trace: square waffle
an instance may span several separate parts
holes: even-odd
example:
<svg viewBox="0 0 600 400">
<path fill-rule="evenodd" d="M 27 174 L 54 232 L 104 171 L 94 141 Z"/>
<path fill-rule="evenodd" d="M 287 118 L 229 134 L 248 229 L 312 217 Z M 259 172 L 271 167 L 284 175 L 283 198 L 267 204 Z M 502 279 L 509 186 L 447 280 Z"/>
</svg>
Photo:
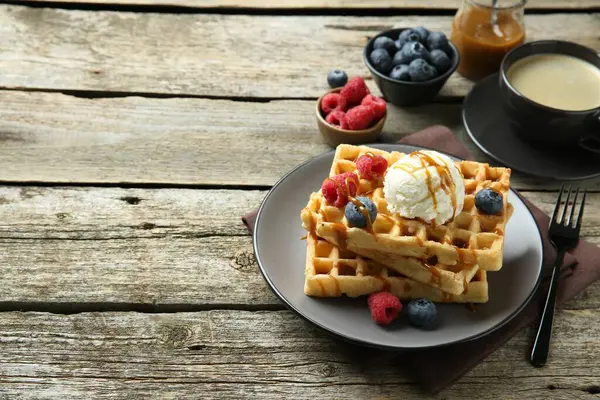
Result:
<svg viewBox="0 0 600 400">
<path fill-rule="evenodd" d="M 488 301 L 488 288 L 486 271 L 477 268 L 472 280 L 466 285 L 460 294 L 453 295 L 403 276 L 375 261 L 358 255 L 349 251 L 345 251 L 325 240 L 310 234 L 307 238 L 307 250 L 304 291 L 306 295 L 317 297 L 339 297 L 343 295 L 350 297 L 356 297 L 382 291 L 388 291 L 403 300 L 419 298 L 426 298 L 434 302 L 479 303 L 484 303 Z"/>
<path fill-rule="evenodd" d="M 435 226 L 416 219 L 407 219 L 388 211 L 383 192 L 383 181 L 360 179 L 358 195 L 370 197 L 377 206 L 378 214 L 373 224 L 373 231 L 349 226 L 344 215 L 344 210 L 327 204 L 320 191 L 311 195 L 308 205 L 301 212 L 304 228 L 343 248 L 365 249 L 423 259 L 436 258 L 439 263 L 447 265 L 463 264 L 468 265 L 477 265 L 484 270 L 495 271 L 501 269 L 505 226 L 513 207 L 507 202 L 511 170 L 507 168 L 494 168 L 487 164 L 470 161 L 460 161 L 455 163 L 464 177 L 465 197 L 463 210 L 450 223 Z M 337 147 L 334 159 L 329 176 L 356 171 L 356 160 L 362 155 L 369 153 L 384 156 L 390 166 L 405 154 L 397 152 L 388 152 L 364 146 L 342 145 Z M 474 204 L 475 193 L 484 188 L 490 188 L 502 194 L 504 203 L 503 212 L 499 215 L 488 215 L 480 213 Z"/>
</svg>

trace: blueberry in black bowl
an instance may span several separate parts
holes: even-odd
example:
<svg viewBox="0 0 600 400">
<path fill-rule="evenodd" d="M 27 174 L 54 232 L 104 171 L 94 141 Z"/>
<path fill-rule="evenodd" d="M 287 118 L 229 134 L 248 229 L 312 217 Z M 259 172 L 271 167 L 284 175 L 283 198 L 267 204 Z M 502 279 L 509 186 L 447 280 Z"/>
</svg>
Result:
<svg viewBox="0 0 600 400">
<path fill-rule="evenodd" d="M 348 77 L 346 73 L 342 70 L 338 69 L 333 69 L 328 73 L 327 78 L 328 83 L 331 88 L 335 88 L 344 86 L 347 82 L 348 81 Z"/>
<path fill-rule="evenodd" d="M 391 70 L 393 66 L 392 59 L 386 50 L 382 48 L 380 48 L 372 51 L 370 55 L 370 60 L 374 67 L 380 72 L 384 74 L 388 74 Z"/>
<path fill-rule="evenodd" d="M 416 59 L 420 59 L 429 60 L 429 52 L 425 46 L 419 42 L 407 42 L 402 48 L 394 57 L 393 62 L 394 65 L 405 64 L 410 64 L 410 62 Z"/>
<path fill-rule="evenodd" d="M 419 58 L 414 60 L 409 64 L 408 68 L 408 72 L 412 82 L 424 82 L 430 80 L 434 78 L 438 75 L 438 71 L 424 60 Z"/>
<path fill-rule="evenodd" d="M 394 67 L 390 73 L 390 78 L 402 81 L 410 81 L 409 66 L 404 64 L 400 64 L 395 66 Z"/>
<path fill-rule="evenodd" d="M 430 33 L 427 39 L 427 46 L 430 51 L 437 49 L 444 51 L 448 54 L 450 51 L 450 47 L 448 43 L 448 40 L 445 34 L 441 32 L 430 32 Z"/>
<path fill-rule="evenodd" d="M 439 73 L 443 73 L 449 69 L 451 65 L 451 61 L 447 54 L 443 50 L 435 49 L 430 52 L 429 56 L 429 60 L 430 64 L 436 68 Z"/>
<path fill-rule="evenodd" d="M 392 29 L 382 32 L 369 40 L 363 51 L 363 60 L 370 71 L 374 81 L 386 100 L 398 106 L 414 106 L 426 103 L 434 99 L 449 78 L 456 70 L 459 63 L 459 54 L 453 43 L 442 37 L 436 32 L 430 32 L 425 26 L 416 28 L 400 28 Z M 371 53 L 376 50 L 383 50 L 383 46 L 377 49 L 373 46 L 376 40 L 379 47 L 390 41 L 381 37 L 393 39 L 398 50 L 393 54 L 388 53 L 395 68 L 391 69 L 386 74 L 380 71 L 371 59 Z M 427 46 L 429 42 L 442 47 L 446 43 L 448 47 L 446 54 L 450 62 L 449 68 L 445 62 L 446 60 L 443 55 L 434 55 L 435 63 L 431 59 L 431 49 Z M 416 77 L 416 81 L 410 77 L 410 72 L 407 68 L 416 59 L 426 61 L 427 66 L 421 62 L 417 63 L 413 68 L 413 73 Z"/>
<path fill-rule="evenodd" d="M 479 191 L 475 196 L 475 205 L 478 210 L 484 214 L 491 215 L 496 215 L 501 213 L 503 208 L 503 198 L 502 194 L 491 189 L 486 188 Z"/>
<path fill-rule="evenodd" d="M 412 29 L 406 29 L 401 32 L 398 37 L 398 48 L 401 49 L 406 43 L 411 42 L 418 42 L 420 39 L 420 35 Z"/>
<path fill-rule="evenodd" d="M 373 43 L 373 48 L 376 49 L 383 49 L 387 51 L 390 56 L 392 56 L 396 53 L 397 49 L 395 42 L 390 38 L 385 36 L 379 36 L 381 37 L 377 37 Z"/>
<path fill-rule="evenodd" d="M 427 39 L 429 35 L 429 30 L 422 26 L 420 26 L 415 28 L 414 27 L 414 32 L 416 32 L 419 36 L 419 42 L 421 42 L 423 44 L 427 44 Z"/>
</svg>

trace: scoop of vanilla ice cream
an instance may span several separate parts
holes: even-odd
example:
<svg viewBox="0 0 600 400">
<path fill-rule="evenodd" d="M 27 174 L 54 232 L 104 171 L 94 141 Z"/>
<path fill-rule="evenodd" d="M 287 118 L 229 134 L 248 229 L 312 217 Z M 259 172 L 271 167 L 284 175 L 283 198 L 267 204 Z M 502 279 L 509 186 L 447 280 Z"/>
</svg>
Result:
<svg viewBox="0 0 600 400">
<path fill-rule="evenodd" d="M 385 176 L 383 189 L 385 199 L 388 205 L 388 210 L 406 218 L 419 218 L 429 223 L 443 224 L 452 219 L 462 211 L 464 203 L 465 193 L 463 176 L 449 157 L 434 151 L 423 150 L 412 153 L 403 157 L 389 167 Z"/>
</svg>

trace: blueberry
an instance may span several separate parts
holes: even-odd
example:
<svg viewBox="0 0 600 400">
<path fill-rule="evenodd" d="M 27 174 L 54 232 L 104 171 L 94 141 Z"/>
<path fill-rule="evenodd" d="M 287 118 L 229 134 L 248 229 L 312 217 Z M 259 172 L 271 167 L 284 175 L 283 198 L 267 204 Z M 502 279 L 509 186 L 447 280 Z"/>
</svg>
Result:
<svg viewBox="0 0 600 400">
<path fill-rule="evenodd" d="M 328 83 L 331 88 L 335 88 L 344 86 L 347 82 L 348 81 L 348 77 L 346 73 L 342 70 L 338 69 L 333 69 L 328 73 L 327 78 Z"/>
<path fill-rule="evenodd" d="M 409 69 L 408 65 L 404 64 L 399 64 L 394 67 L 390 73 L 389 77 L 393 79 L 404 81 L 410 81 Z"/>
<path fill-rule="evenodd" d="M 416 299 L 411 301 L 410 301 L 406 307 L 406 311 L 409 323 L 416 327 L 426 329 L 433 329 L 435 325 L 437 314 L 436 305 L 428 299 Z"/>
<path fill-rule="evenodd" d="M 450 47 L 447 38 L 444 33 L 440 32 L 431 32 L 427 39 L 427 45 L 430 51 L 437 49 L 441 50 L 450 55 Z"/>
<path fill-rule="evenodd" d="M 502 194 L 488 188 L 480 190 L 475 197 L 475 205 L 478 210 L 485 214 L 489 215 L 493 215 L 501 213 L 503 208 L 503 198 Z"/>
<path fill-rule="evenodd" d="M 369 58 L 374 67 L 380 72 L 387 75 L 391 70 L 393 66 L 392 63 L 392 59 L 388 53 L 385 49 L 379 48 L 381 49 L 376 49 L 372 51 Z"/>
<path fill-rule="evenodd" d="M 428 60 L 429 56 L 429 53 L 425 46 L 418 42 L 410 42 L 405 44 L 399 52 L 394 56 L 393 63 L 394 65 L 405 64 L 410 64 L 410 62 L 416 59 L 421 59 Z"/>
<path fill-rule="evenodd" d="M 420 35 L 412 29 L 405 29 L 400 33 L 398 38 L 399 44 L 398 48 L 402 48 L 406 43 L 411 42 L 416 42 L 420 40 Z"/>
<path fill-rule="evenodd" d="M 349 225 L 355 227 L 359 228 L 363 228 L 367 226 L 367 221 L 362 213 L 356 205 L 350 200 L 346 205 L 345 210 L 345 216 L 348 221 Z M 376 206 L 370 198 L 364 197 L 357 197 L 358 202 L 362 203 L 364 207 L 368 210 L 371 222 L 373 223 L 375 221 L 377 214 L 377 210 Z"/>
<path fill-rule="evenodd" d="M 429 35 L 429 30 L 422 26 L 420 26 L 413 29 L 418 34 L 420 38 L 419 42 L 420 42 L 423 44 L 427 44 L 427 39 Z"/>
<path fill-rule="evenodd" d="M 385 36 L 381 36 L 377 38 L 376 38 L 373 43 L 373 49 L 377 49 L 381 48 L 386 50 L 391 57 L 397 50 L 395 43 L 391 38 Z"/>
<path fill-rule="evenodd" d="M 450 68 L 451 64 L 450 60 L 447 54 L 443 50 L 435 49 L 430 52 L 429 59 L 431 64 L 437 69 L 440 74 L 446 72 Z"/>
<path fill-rule="evenodd" d="M 403 44 L 400 40 L 396 40 L 394 43 L 396 47 L 396 51 L 398 51 L 402 49 L 403 45 Z"/>
<path fill-rule="evenodd" d="M 438 74 L 437 70 L 432 66 L 422 59 L 414 59 L 409 65 L 409 70 L 408 70 L 411 80 L 417 82 L 423 82 L 435 78 Z"/>
</svg>

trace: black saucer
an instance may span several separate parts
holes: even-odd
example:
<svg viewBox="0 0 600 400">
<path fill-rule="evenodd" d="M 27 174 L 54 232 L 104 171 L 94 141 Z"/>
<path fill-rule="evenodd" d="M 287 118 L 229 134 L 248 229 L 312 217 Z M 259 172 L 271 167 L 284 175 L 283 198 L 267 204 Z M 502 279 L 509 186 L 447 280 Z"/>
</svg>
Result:
<svg viewBox="0 0 600 400">
<path fill-rule="evenodd" d="M 503 113 L 502 106 L 502 96 L 499 89 L 498 74 L 494 74 L 478 82 L 466 97 L 463 106 L 463 121 L 468 134 L 477 146 L 486 154 L 508 167 L 538 177 L 562 180 L 571 180 L 582 179 L 600 176 L 600 157 L 594 154 L 578 148 L 571 148 L 562 153 L 550 153 L 537 149 L 517 136 L 516 132 L 512 129 Z"/>
</svg>

